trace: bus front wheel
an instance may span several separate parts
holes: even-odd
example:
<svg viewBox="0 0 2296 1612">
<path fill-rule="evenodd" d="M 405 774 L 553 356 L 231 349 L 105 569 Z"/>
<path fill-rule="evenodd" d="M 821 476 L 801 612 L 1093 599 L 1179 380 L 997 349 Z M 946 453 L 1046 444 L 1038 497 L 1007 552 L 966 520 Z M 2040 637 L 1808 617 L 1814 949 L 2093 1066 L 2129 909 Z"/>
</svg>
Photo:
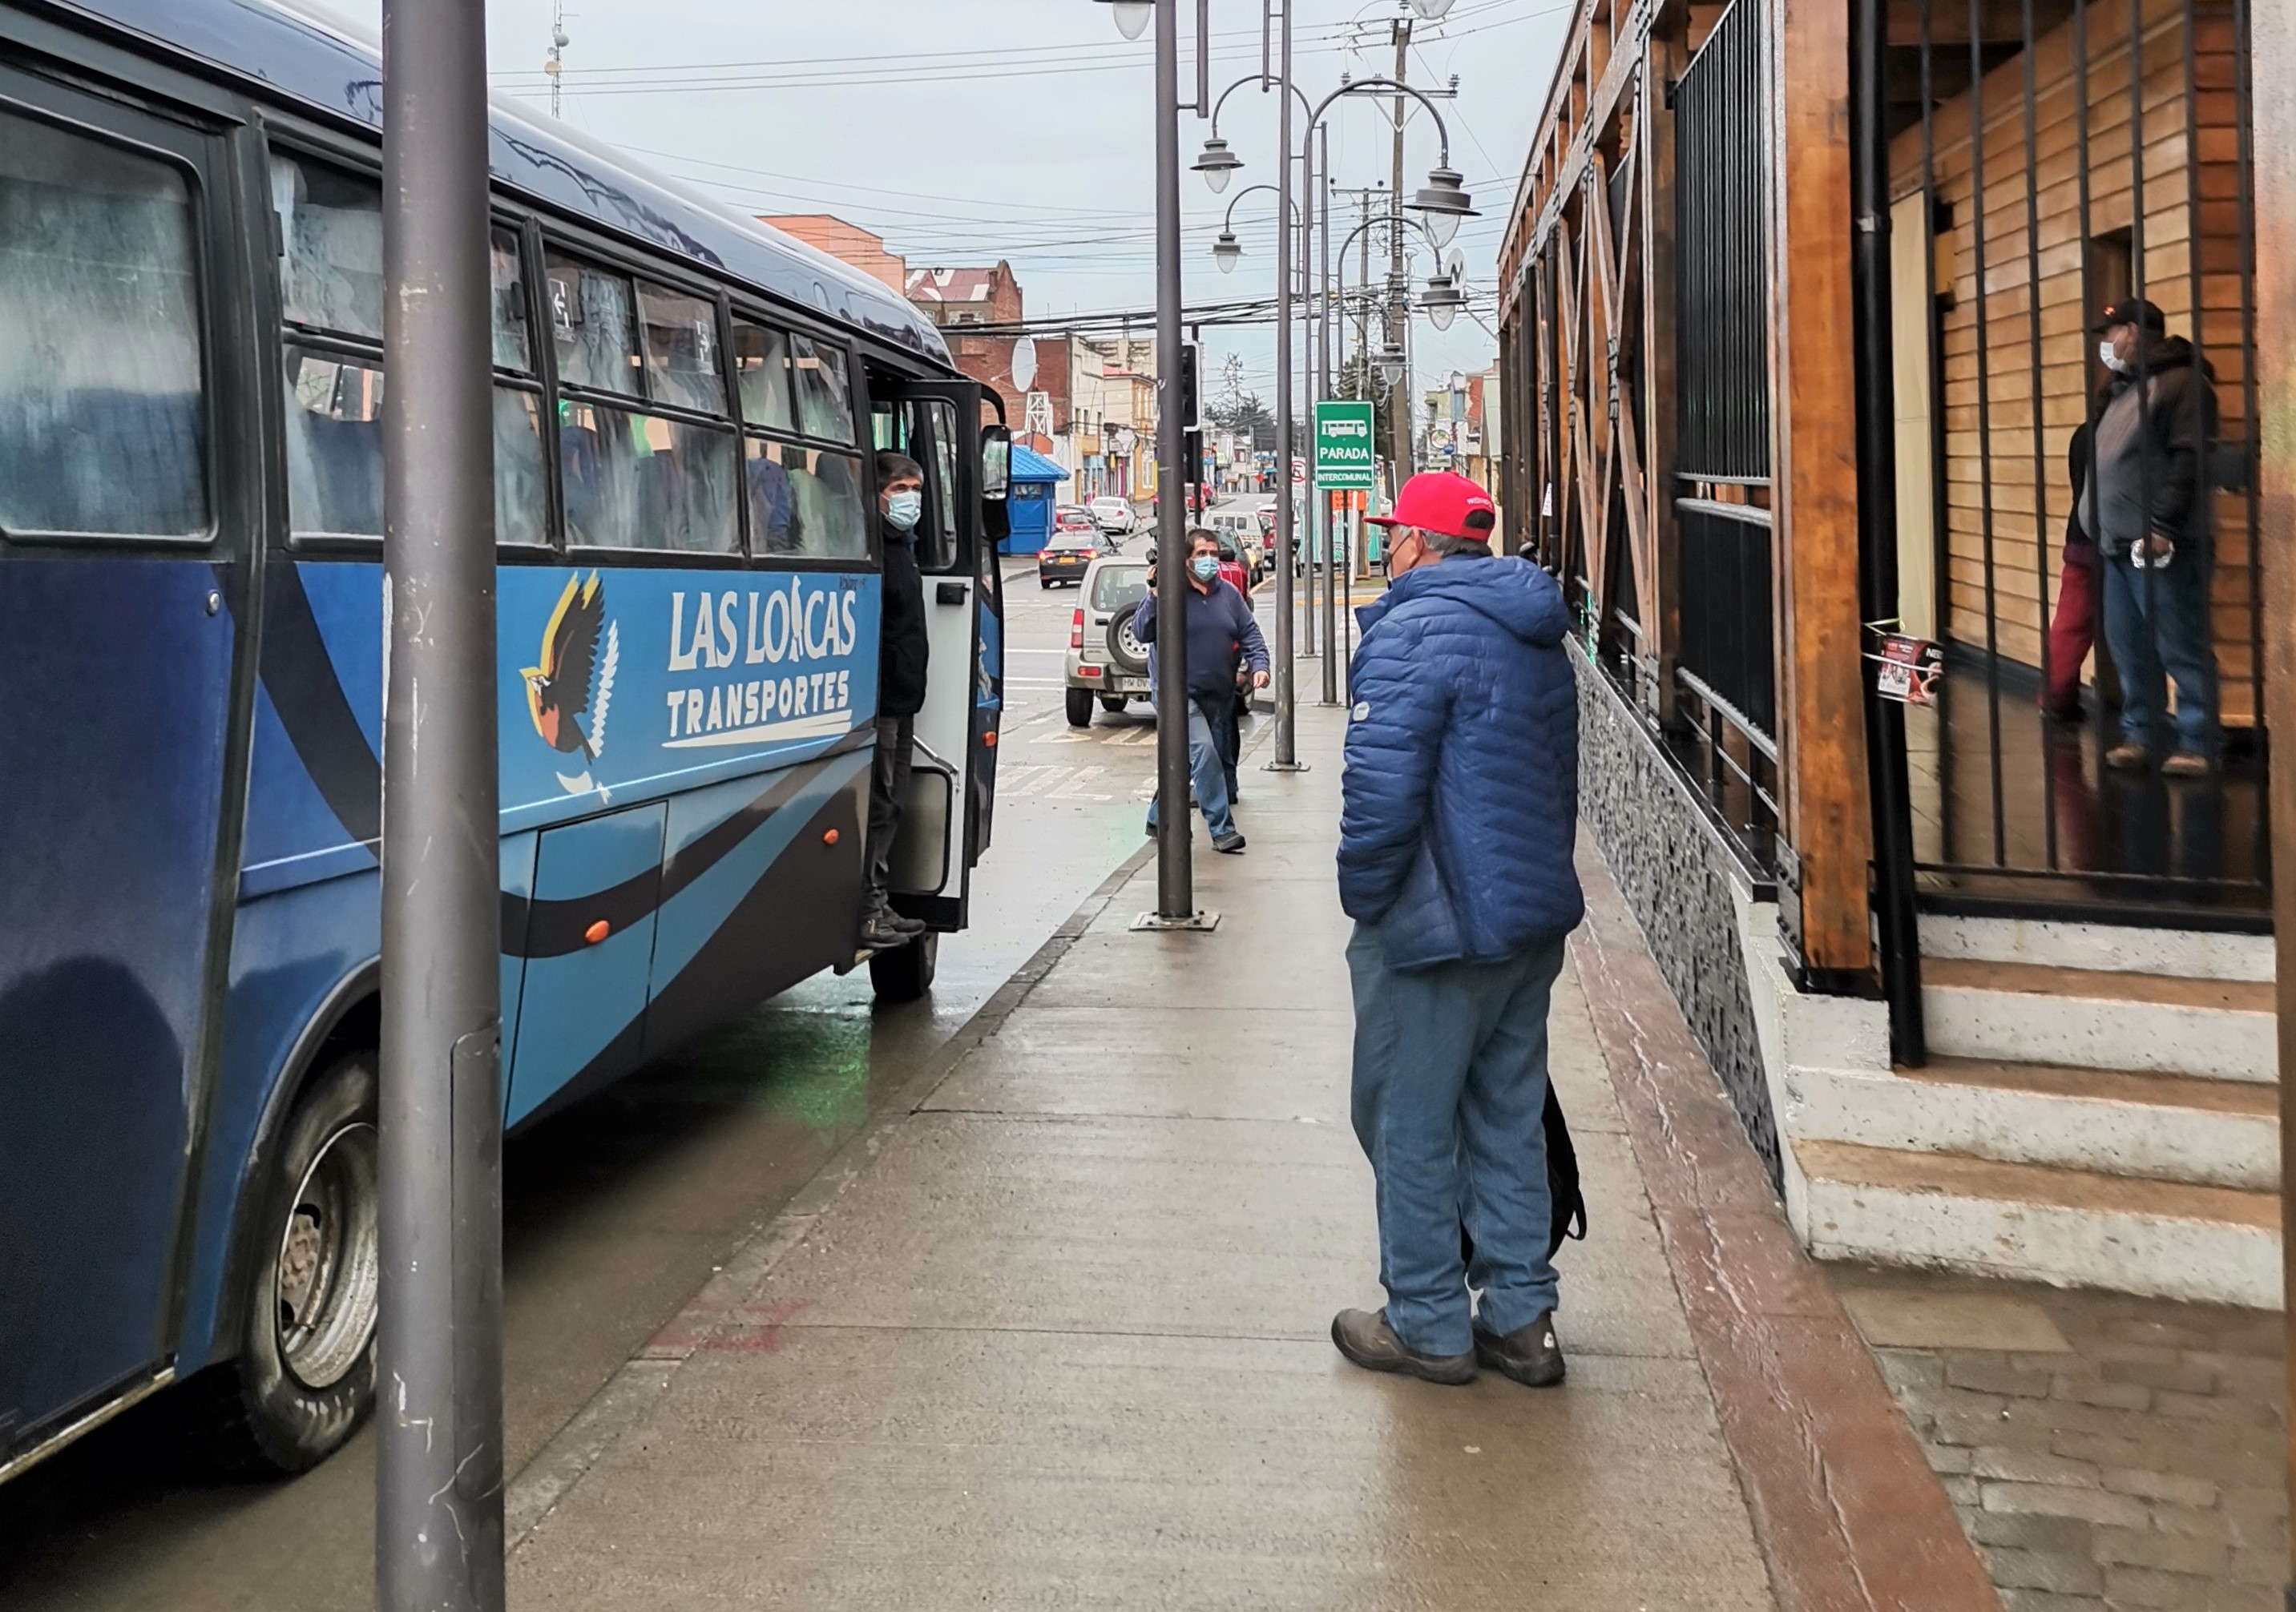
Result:
<svg viewBox="0 0 2296 1612">
<path fill-rule="evenodd" d="M 217 1377 L 217 1453 L 228 1467 L 284 1473 L 306 1471 L 349 1440 L 374 1403 L 380 1276 L 376 1055 L 359 1050 L 332 1063 L 299 1099 L 281 1134 L 258 1199 L 237 1359 Z"/>
<path fill-rule="evenodd" d="M 903 945 L 877 953 L 871 956 L 869 965 L 873 988 L 880 999 L 896 1003 L 918 1000 L 930 990 L 935 976 L 939 934 L 929 931 Z"/>
</svg>

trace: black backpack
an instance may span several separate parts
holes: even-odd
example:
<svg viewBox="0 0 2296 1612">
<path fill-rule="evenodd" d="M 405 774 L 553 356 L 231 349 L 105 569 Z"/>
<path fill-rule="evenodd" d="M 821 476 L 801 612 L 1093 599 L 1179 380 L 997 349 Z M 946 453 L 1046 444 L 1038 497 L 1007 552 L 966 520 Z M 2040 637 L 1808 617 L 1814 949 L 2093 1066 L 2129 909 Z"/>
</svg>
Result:
<svg viewBox="0 0 2296 1612">
<path fill-rule="evenodd" d="M 1587 1230 L 1587 1212 L 1580 1184 L 1575 1150 L 1559 1100 L 1551 1079 L 1547 1086 L 1542 1117 L 1552 1211 L 1547 1256 L 1551 1261 L 1567 1239 L 1583 1240 Z M 1472 1239 L 1463 1221 L 1461 1237 L 1463 1264 L 1472 1267 L 1475 1250 Z"/>
</svg>

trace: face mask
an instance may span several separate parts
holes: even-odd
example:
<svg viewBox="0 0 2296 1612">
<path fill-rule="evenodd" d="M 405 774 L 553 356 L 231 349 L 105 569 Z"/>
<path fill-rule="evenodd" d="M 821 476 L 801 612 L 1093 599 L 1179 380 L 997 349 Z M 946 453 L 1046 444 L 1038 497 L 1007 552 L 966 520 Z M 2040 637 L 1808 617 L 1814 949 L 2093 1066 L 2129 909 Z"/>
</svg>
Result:
<svg viewBox="0 0 2296 1612">
<path fill-rule="evenodd" d="M 1191 561 L 1192 571 L 1198 579 L 1209 583 L 1218 576 L 1218 561 L 1215 556 L 1204 554 L 1193 557 Z"/>
<path fill-rule="evenodd" d="M 897 529 L 905 532 L 913 530 L 921 518 L 922 507 L 922 496 L 921 491 L 908 490 L 891 493 L 887 496 L 886 519 Z"/>
<path fill-rule="evenodd" d="M 2116 372 L 2127 373 L 2130 366 L 2117 355 L 2113 342 L 2109 339 L 2099 341 L 2099 359 L 2109 368 Z"/>
</svg>

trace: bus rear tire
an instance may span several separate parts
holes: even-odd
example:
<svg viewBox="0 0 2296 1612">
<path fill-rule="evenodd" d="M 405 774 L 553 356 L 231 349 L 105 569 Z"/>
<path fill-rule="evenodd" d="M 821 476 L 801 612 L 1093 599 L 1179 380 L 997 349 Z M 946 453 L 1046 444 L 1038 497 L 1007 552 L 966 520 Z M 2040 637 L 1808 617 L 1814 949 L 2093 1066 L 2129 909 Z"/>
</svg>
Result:
<svg viewBox="0 0 2296 1612">
<path fill-rule="evenodd" d="M 373 1408 L 381 1259 L 378 1247 L 377 1059 L 372 1049 L 350 1052 L 329 1067 L 299 1097 L 277 1141 L 256 1198 L 236 1359 L 210 1376 L 213 1401 L 208 1443 L 219 1464 L 237 1471 L 290 1475 L 311 1469 L 350 1439 Z"/>
<path fill-rule="evenodd" d="M 931 930 L 899 947 L 876 953 L 869 960 L 872 986 L 878 999 L 890 1002 L 905 1002 L 918 1000 L 929 991 L 935 977 L 939 934 Z"/>
</svg>

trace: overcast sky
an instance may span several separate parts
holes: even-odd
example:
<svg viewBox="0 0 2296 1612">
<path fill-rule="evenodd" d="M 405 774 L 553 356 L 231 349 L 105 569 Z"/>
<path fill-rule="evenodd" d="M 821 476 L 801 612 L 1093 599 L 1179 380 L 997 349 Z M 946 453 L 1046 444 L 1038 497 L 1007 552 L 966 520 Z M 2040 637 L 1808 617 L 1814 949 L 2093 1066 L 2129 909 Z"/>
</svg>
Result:
<svg viewBox="0 0 2296 1612">
<path fill-rule="evenodd" d="M 1095 0 L 567 0 L 563 117 L 748 211 L 833 213 L 881 234 L 914 268 L 1012 261 L 1031 316 L 1153 305 L 1152 57 L 1150 41 L 1126 44 Z M 1462 225 L 1471 292 L 1491 290 L 1496 253 L 1569 10 L 1563 0 L 1458 0 L 1442 24 L 1417 23 L 1411 79 L 1437 86 L 1459 75 L 1457 101 L 1445 103 L 1453 157 L 1482 216 Z M 1218 274 L 1209 251 L 1230 196 L 1275 175 L 1276 98 L 1247 86 L 1228 99 L 1220 130 L 1249 166 L 1218 200 L 1195 174 L 1184 175 L 1185 264 L 1191 302 L 1273 294 L 1274 194 L 1247 196 L 1234 210 L 1247 257 L 1231 276 Z M 1405 0 L 1299 0 L 1297 80 L 1316 100 L 1351 70 L 1358 78 L 1393 70 L 1388 20 L 1408 11 Z M 490 69 L 497 88 L 545 104 L 552 0 L 488 0 Z M 1387 102 L 1341 102 L 1332 118 L 1332 174 L 1342 187 L 1369 186 L 1390 173 Z M 1496 340 L 1464 315 L 1444 335 L 1416 321 L 1414 357 L 1420 384 L 1492 362 Z M 1254 0 L 1213 0 L 1214 89 L 1258 69 L 1260 5 Z M 1274 339 L 1262 328 L 1205 332 L 1210 384 L 1230 350 L 1242 356 L 1247 386 L 1273 402 Z M 1423 113 L 1407 130 L 1406 186 L 1415 189 L 1438 158 L 1437 131 Z M 1209 126 L 1183 116 L 1184 161 L 1192 161 Z M 381 0 L 335 0 L 373 24 Z"/>
</svg>

